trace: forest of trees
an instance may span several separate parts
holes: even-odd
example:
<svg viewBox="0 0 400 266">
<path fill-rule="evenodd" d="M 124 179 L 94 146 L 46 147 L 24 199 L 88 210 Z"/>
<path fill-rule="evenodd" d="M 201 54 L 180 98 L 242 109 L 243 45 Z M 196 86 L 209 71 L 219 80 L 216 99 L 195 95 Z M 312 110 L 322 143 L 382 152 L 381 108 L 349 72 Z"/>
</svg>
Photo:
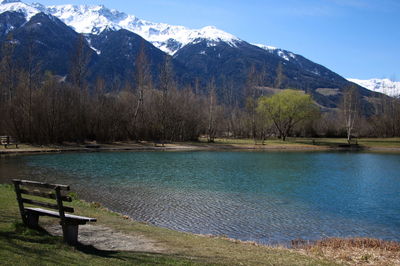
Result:
<svg viewBox="0 0 400 266">
<path fill-rule="evenodd" d="M 160 141 L 181 141 L 196 140 L 203 135 L 211 142 L 217 137 L 265 139 L 269 137 L 279 137 L 283 140 L 290 136 L 319 137 L 391 137 L 400 136 L 400 100 L 383 96 L 380 103 L 376 103 L 376 115 L 369 117 L 362 117 L 359 109 L 357 92 L 349 87 L 343 94 L 343 103 L 340 110 L 322 113 L 312 100 L 312 96 L 292 90 L 288 93 L 281 92 L 272 97 L 262 96 L 258 92 L 261 87 L 260 75 L 254 67 L 249 69 L 248 82 L 242 93 L 247 100 L 245 105 L 222 97 L 229 97 L 229 89 L 227 95 L 217 95 L 217 89 L 214 80 L 209 81 L 206 90 L 197 88 L 198 84 L 192 87 L 179 88 L 175 81 L 171 62 L 167 56 L 160 67 L 160 75 L 156 78 L 152 77 L 146 57 L 146 52 L 143 48 L 135 60 L 134 69 L 134 84 L 126 84 L 124 88 L 118 91 L 109 90 L 100 76 L 94 84 L 90 84 L 86 81 L 88 60 L 82 49 L 82 44 L 77 44 L 76 53 L 72 56 L 70 72 L 67 78 L 53 75 L 49 72 L 42 73 L 32 54 L 24 59 L 24 66 L 19 65 L 13 56 L 14 42 L 4 42 L 0 64 L 0 135 L 14 136 L 22 142 L 40 144 L 60 143 L 68 141 L 81 143 L 90 140 L 102 142 L 155 140 Z M 302 101 L 298 107 L 294 105 L 298 97 Z M 281 73 L 276 81 L 283 78 Z"/>
</svg>

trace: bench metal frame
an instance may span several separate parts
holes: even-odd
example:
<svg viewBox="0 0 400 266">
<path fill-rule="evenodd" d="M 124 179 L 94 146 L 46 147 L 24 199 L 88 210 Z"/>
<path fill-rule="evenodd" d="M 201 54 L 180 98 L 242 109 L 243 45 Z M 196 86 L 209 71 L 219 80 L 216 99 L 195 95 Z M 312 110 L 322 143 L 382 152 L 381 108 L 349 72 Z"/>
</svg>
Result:
<svg viewBox="0 0 400 266">
<path fill-rule="evenodd" d="M 62 226 L 64 242 L 75 246 L 78 242 L 78 227 L 89 222 L 96 222 L 96 219 L 87 217 L 66 214 L 66 212 L 73 213 L 75 209 L 63 205 L 63 202 L 72 202 L 72 198 L 62 194 L 62 191 L 69 191 L 70 187 L 66 185 L 51 184 L 33 181 L 22 180 L 14 179 L 13 181 L 21 216 L 23 223 L 30 228 L 37 229 L 40 216 L 47 216 L 56 218 L 60 218 L 60 225 Z M 24 198 L 23 195 L 27 195 L 56 200 L 56 204 L 50 203 Z M 24 203 L 37 206 L 49 208 L 47 209 L 26 207 L 25 208 Z M 27 189 L 32 187 L 37 188 L 36 190 Z M 48 209 L 58 210 L 58 212 L 49 210 Z"/>
</svg>

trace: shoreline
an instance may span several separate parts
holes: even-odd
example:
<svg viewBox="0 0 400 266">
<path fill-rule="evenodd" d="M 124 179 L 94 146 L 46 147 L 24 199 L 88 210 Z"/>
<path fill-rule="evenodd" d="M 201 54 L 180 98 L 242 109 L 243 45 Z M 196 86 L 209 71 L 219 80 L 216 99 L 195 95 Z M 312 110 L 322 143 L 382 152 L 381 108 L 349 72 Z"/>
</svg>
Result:
<svg viewBox="0 0 400 266">
<path fill-rule="evenodd" d="M 91 202 L 83 199 L 78 199 L 78 200 L 87 204 L 93 204 L 97 206 L 108 212 L 122 217 L 125 219 L 135 223 L 139 223 L 143 224 L 160 229 L 171 230 L 177 233 L 188 234 L 193 236 L 197 236 L 205 238 L 217 239 L 221 239 L 227 241 L 238 244 L 238 243 L 255 246 L 270 248 L 282 248 L 290 250 L 296 250 L 309 247 L 317 244 L 324 241 L 333 239 L 335 240 L 346 241 L 346 240 L 350 241 L 358 239 L 366 239 L 371 240 L 378 241 L 382 243 L 394 243 L 400 245 L 400 240 L 386 240 L 378 238 L 362 237 L 322 237 L 322 236 L 317 239 L 312 240 L 310 239 L 293 239 L 286 243 L 284 242 L 273 244 L 263 243 L 252 240 L 242 240 L 238 238 L 229 237 L 224 235 L 204 234 L 187 231 L 183 231 L 166 227 L 160 226 L 147 222 L 137 220 L 133 217 L 104 206 L 104 204 L 95 202 Z"/>
<path fill-rule="evenodd" d="M 77 209 L 80 215 L 97 217 L 99 221 L 95 224 L 83 227 L 80 236 L 87 235 L 83 247 L 89 247 L 100 263 L 110 264 L 108 256 L 104 257 L 105 252 L 113 252 L 116 257 L 115 263 L 120 263 L 119 256 L 125 260 L 129 258 L 128 264 L 136 261 L 135 253 L 144 251 L 147 257 L 152 256 L 163 257 L 183 262 L 183 265 L 199 264 L 238 265 L 257 265 L 269 263 L 276 265 L 340 265 L 344 264 L 371 265 L 397 265 L 400 260 L 400 243 L 364 238 L 336 238 L 319 240 L 314 243 L 298 240 L 292 241 L 293 247 L 289 248 L 277 245 L 266 245 L 250 241 L 242 241 L 221 236 L 187 233 L 155 226 L 150 224 L 138 222 L 131 218 L 97 204 L 77 199 L 72 206 Z M 59 257 L 59 249 L 65 255 L 70 249 L 61 245 L 55 237 L 60 236 L 60 228 L 55 220 L 50 218 L 39 221 L 46 230 L 53 227 L 51 239 L 47 236 L 34 235 L 34 240 L 32 233 L 19 235 L 18 231 L 13 232 L 9 224 L 19 217 L 18 208 L 11 185 L 0 185 L 0 205 L 12 215 L 0 216 L 0 230 L 7 232 L 9 238 L 0 240 L 7 250 L 5 254 L 11 263 L 20 260 L 19 254 L 23 251 L 12 253 L 15 248 L 12 244 L 18 240 L 18 247 L 26 247 L 21 257 L 25 261 L 33 262 L 36 255 L 36 250 L 45 251 L 46 257 Z M 92 256 L 88 260 L 84 249 L 71 250 L 78 260 L 92 261 Z M 56 253 L 49 255 L 49 248 Z M 43 260 L 43 253 L 39 258 Z M 105 241 L 104 235 L 108 237 Z M 113 245 L 109 244 L 110 240 Z"/>
<path fill-rule="evenodd" d="M 360 145 L 358 146 L 342 147 L 339 145 L 335 146 L 331 146 L 304 144 L 282 143 L 283 144 L 268 144 L 264 145 L 260 144 L 224 144 L 195 142 L 169 143 L 164 145 L 148 142 L 139 143 L 123 142 L 117 142 L 112 144 L 78 145 L 50 146 L 45 146 L 21 145 L 23 147 L 15 148 L 0 148 L 0 156 L 7 155 L 41 154 L 50 153 L 88 152 L 111 152 L 134 151 L 168 151 L 172 152 L 181 151 L 247 151 L 264 152 L 272 151 L 277 152 L 281 151 L 294 152 L 319 152 L 323 151 L 366 152 L 400 153 L 400 147 L 372 147 Z"/>
<path fill-rule="evenodd" d="M 336 240 L 337 241 L 347 241 L 351 242 L 355 240 L 360 240 L 379 241 L 381 244 L 394 243 L 400 247 L 400 240 L 386 240 L 378 238 L 373 238 L 365 236 L 361 237 L 353 236 L 355 237 L 325 237 L 321 236 L 315 239 L 293 239 L 286 242 L 272 243 L 264 243 L 253 240 L 244 240 L 223 235 L 195 233 L 190 231 L 185 231 L 157 225 L 150 222 L 138 220 L 128 214 L 115 210 L 104 203 L 95 201 L 89 198 L 80 198 L 78 193 L 78 196 L 75 201 L 94 208 L 99 209 L 108 213 L 118 216 L 127 221 L 144 225 L 155 229 L 172 231 L 178 234 L 184 234 L 196 237 L 200 237 L 208 239 L 214 239 L 227 241 L 236 244 L 241 244 L 259 247 L 270 248 L 278 248 L 296 251 L 302 250 L 303 251 L 326 241 Z M 12 186 L 11 182 L 5 183 L 0 181 L 0 187 L 3 185 L 7 185 Z"/>
</svg>

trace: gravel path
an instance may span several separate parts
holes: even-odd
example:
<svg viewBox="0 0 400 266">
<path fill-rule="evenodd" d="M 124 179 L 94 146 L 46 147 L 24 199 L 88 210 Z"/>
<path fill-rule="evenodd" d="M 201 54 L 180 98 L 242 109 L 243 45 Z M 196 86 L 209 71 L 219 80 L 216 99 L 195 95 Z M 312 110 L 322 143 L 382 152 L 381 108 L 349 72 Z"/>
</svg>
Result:
<svg viewBox="0 0 400 266">
<path fill-rule="evenodd" d="M 79 225 L 79 231 L 78 240 L 81 244 L 94 246 L 96 248 L 100 250 L 111 251 L 125 251 L 148 252 L 160 253 L 166 250 L 161 244 L 154 240 L 148 238 L 142 235 L 130 235 L 115 231 L 112 229 L 107 227 L 96 225 Z M 61 226 L 57 225 L 51 225 L 44 228 L 51 234 L 57 236 L 62 236 L 62 231 Z"/>
</svg>

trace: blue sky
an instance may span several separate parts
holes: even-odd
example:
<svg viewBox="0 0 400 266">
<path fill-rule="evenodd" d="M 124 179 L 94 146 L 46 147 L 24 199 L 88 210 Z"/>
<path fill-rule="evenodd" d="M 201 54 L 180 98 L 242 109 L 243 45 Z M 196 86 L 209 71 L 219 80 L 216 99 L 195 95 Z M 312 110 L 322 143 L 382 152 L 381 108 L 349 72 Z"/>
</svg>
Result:
<svg viewBox="0 0 400 266">
<path fill-rule="evenodd" d="M 400 0 L 225 0 L 199 0 L 195 1 L 175 0 L 135 0 L 131 1 L 113 0 L 59 0 L 55 1 L 37 0 L 46 5 L 71 4 L 102 4 L 110 8 L 114 8 L 147 20 L 185 26 L 195 28 L 212 25 L 235 35 L 248 42 L 265 44 L 285 49 L 302 55 L 313 61 L 323 65 L 343 76 L 362 79 L 377 78 L 389 78 L 400 81 Z"/>
</svg>

